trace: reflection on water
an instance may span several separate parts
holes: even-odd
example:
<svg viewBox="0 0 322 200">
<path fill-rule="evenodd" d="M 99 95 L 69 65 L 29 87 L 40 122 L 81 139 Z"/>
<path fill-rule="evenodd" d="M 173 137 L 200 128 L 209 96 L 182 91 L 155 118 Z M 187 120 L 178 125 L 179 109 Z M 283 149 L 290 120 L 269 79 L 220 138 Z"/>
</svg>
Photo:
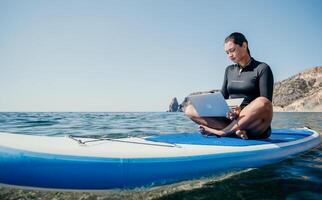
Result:
<svg viewBox="0 0 322 200">
<path fill-rule="evenodd" d="M 71 192 L 17 189 L 0 186 L 0 199 L 322 199 L 322 146 L 304 154 L 277 164 L 264 167 L 226 174 L 219 176 L 202 178 L 197 180 L 186 181 L 169 185 L 150 188 L 139 188 L 131 190 L 112 190 L 101 192 Z M 46 135 L 53 136 L 70 134 L 74 135 L 91 136 L 126 137 L 131 136 L 143 136 L 174 133 L 196 132 L 197 126 L 181 113 L 0 113 L 0 131 L 25 134 Z M 274 118 L 272 124 L 272 128 L 297 128 L 307 126 L 321 133 L 322 129 L 322 113 L 274 113 Z"/>
</svg>

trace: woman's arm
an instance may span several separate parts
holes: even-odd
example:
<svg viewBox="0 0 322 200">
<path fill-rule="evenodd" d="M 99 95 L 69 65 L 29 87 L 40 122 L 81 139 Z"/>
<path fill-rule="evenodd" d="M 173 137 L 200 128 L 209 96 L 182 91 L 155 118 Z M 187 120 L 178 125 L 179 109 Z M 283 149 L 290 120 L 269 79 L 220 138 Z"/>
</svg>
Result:
<svg viewBox="0 0 322 200">
<path fill-rule="evenodd" d="M 222 87 L 221 92 L 225 99 L 228 99 L 229 98 L 229 94 L 227 88 L 228 79 L 227 81 L 228 66 L 225 71 L 224 79 Z"/>
<path fill-rule="evenodd" d="M 259 77 L 259 86 L 260 96 L 261 96 L 265 97 L 271 101 L 272 101 L 273 94 L 273 90 L 274 82 L 273 74 L 270 68 L 267 64 L 262 64 L 262 67 L 260 68 Z"/>
</svg>

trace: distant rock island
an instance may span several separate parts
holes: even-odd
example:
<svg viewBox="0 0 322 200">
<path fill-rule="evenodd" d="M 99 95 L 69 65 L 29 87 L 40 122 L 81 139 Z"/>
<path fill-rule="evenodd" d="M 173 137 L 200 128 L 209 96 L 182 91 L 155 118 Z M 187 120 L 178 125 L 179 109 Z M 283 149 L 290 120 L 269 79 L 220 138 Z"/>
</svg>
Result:
<svg viewBox="0 0 322 200">
<path fill-rule="evenodd" d="M 274 83 L 273 100 L 273 108 L 275 112 L 322 112 L 322 66 L 311 68 L 292 76 L 285 80 Z M 175 96 L 172 100 L 168 112 L 178 112 L 182 111 L 187 101 L 187 97 L 181 104 L 178 104 L 177 98 Z M 211 92 L 216 92 L 221 90 L 211 90 L 213 91 L 198 92 L 194 92 L 189 95 L 193 95 Z"/>
<path fill-rule="evenodd" d="M 179 111 L 179 104 L 176 97 L 174 97 L 171 102 L 169 106 L 169 108 L 167 112 L 175 112 Z"/>
</svg>

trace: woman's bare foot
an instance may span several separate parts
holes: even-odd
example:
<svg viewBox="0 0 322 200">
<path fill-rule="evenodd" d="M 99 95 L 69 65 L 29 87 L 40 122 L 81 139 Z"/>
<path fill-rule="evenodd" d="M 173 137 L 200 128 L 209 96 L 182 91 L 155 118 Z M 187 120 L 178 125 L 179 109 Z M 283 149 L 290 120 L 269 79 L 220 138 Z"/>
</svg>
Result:
<svg viewBox="0 0 322 200">
<path fill-rule="evenodd" d="M 248 138 L 247 134 L 245 130 L 237 130 L 236 133 L 236 135 L 242 139 L 247 140 Z"/>
<path fill-rule="evenodd" d="M 200 130 L 201 134 L 208 135 L 225 136 L 226 135 L 224 131 L 220 130 L 213 129 L 203 125 L 200 125 L 199 128 L 199 132 Z M 242 139 L 247 140 L 248 138 L 247 134 L 245 130 L 237 130 L 236 133 L 236 135 Z"/>
<path fill-rule="evenodd" d="M 201 134 L 208 135 L 224 136 L 226 134 L 223 131 L 214 129 L 203 125 L 200 125 L 199 127 L 199 131 Z"/>
</svg>

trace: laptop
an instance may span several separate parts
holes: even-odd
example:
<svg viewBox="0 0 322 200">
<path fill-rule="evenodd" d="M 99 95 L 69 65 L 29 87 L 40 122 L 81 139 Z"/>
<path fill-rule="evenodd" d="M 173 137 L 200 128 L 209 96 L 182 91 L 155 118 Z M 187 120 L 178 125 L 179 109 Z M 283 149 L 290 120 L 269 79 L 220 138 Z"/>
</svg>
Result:
<svg viewBox="0 0 322 200">
<path fill-rule="evenodd" d="M 188 98 L 196 110 L 200 117 L 226 117 L 226 113 L 230 111 L 230 107 L 236 106 L 240 106 L 244 99 L 244 98 L 229 99 L 225 100 L 221 92 L 218 92 L 214 93 L 209 93 L 197 95 L 192 95 L 188 97 Z"/>
</svg>

